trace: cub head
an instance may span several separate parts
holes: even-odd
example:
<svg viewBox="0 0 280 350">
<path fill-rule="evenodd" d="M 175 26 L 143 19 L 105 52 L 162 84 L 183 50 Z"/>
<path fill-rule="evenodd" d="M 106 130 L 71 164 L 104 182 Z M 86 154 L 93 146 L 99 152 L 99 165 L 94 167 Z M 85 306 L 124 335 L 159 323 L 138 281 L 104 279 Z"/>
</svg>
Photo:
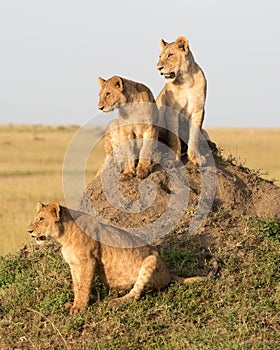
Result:
<svg viewBox="0 0 280 350">
<path fill-rule="evenodd" d="M 164 76 L 167 81 L 174 81 L 181 72 L 186 71 L 187 65 L 187 57 L 189 53 L 189 45 L 188 40 L 184 37 L 179 37 L 175 42 L 169 43 L 166 42 L 162 39 L 160 43 L 161 50 L 159 60 L 157 64 L 157 69 L 159 70 L 160 74 Z"/>
<path fill-rule="evenodd" d="M 124 88 L 124 83 L 122 78 L 117 76 L 114 76 L 109 79 L 105 80 L 99 77 L 98 81 L 100 88 L 98 108 L 104 112 L 110 112 L 126 103 L 126 98 L 123 92 Z"/>
<path fill-rule="evenodd" d="M 30 233 L 31 237 L 36 238 L 36 243 L 42 243 L 47 239 L 52 237 L 55 238 L 59 237 L 60 233 L 59 225 L 58 224 L 60 219 L 61 213 L 61 209 L 60 205 L 56 202 L 51 202 L 50 204 L 46 205 L 38 201 L 36 208 L 36 213 L 32 222 L 29 226 L 27 230 Z"/>
</svg>

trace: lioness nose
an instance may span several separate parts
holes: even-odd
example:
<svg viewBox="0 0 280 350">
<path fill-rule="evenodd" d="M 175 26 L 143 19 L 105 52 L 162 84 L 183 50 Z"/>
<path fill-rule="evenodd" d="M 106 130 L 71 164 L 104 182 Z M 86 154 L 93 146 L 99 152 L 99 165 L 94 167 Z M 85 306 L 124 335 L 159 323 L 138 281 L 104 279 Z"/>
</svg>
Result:
<svg viewBox="0 0 280 350">
<path fill-rule="evenodd" d="M 157 66 L 157 68 L 160 72 L 163 68 L 163 66 Z"/>
<path fill-rule="evenodd" d="M 104 109 L 104 106 L 98 106 L 99 109 L 102 110 Z"/>
<path fill-rule="evenodd" d="M 27 230 L 31 235 L 33 233 L 33 229 L 32 228 L 28 228 Z"/>
</svg>

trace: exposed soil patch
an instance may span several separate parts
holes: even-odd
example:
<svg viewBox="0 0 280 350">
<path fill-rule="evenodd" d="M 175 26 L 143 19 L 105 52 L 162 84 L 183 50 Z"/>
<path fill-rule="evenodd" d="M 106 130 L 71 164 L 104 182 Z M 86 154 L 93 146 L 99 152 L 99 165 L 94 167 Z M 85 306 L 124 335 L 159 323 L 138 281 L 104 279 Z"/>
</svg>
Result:
<svg viewBox="0 0 280 350">
<path fill-rule="evenodd" d="M 194 252 L 198 263 L 197 273 L 206 275 L 211 268 L 209 260 L 209 250 L 214 253 L 225 249 L 232 252 L 232 256 L 243 261 L 244 257 L 240 255 L 239 243 L 228 237 L 228 232 L 236 232 L 236 236 L 245 229 L 246 222 L 238 219 L 243 216 L 256 216 L 262 218 L 271 218 L 280 222 L 280 188 L 269 181 L 261 178 L 257 173 L 244 167 L 235 165 L 232 160 L 225 160 L 213 146 L 214 168 L 208 167 L 201 169 L 186 161 L 179 172 L 180 176 L 174 179 L 173 174 L 179 171 L 175 169 L 164 170 L 161 166 L 156 166 L 146 181 L 142 181 L 135 177 L 129 181 L 119 182 L 117 170 L 104 174 L 103 178 L 99 177 L 90 182 L 86 188 L 80 202 L 80 210 L 99 216 L 104 221 L 130 230 L 134 234 L 138 234 L 151 244 L 157 245 L 160 251 L 164 254 L 170 250 L 180 252 L 185 250 Z M 141 229 L 135 232 L 134 228 Z"/>
<path fill-rule="evenodd" d="M 180 203 L 180 191 L 184 192 L 183 187 L 187 189 L 188 193 L 187 203 L 184 203 L 184 212 L 193 213 L 201 202 L 203 196 L 212 203 L 210 212 L 215 212 L 221 208 L 229 210 L 232 215 L 247 215 L 280 220 L 280 188 L 271 182 L 260 177 L 255 173 L 244 167 L 235 165 L 232 161 L 223 159 L 216 151 L 214 155 L 215 167 L 214 172 L 206 167 L 201 170 L 190 162 L 186 162 L 180 174 L 181 178 L 172 182 L 170 178 L 176 169 L 165 170 L 159 166 L 155 167 L 153 171 L 144 182 L 135 177 L 129 181 L 119 182 L 117 173 L 112 173 L 102 179 L 99 177 L 90 182 L 86 188 L 80 203 L 80 209 L 87 212 L 92 212 L 92 206 L 96 210 L 100 217 L 113 224 L 128 228 L 137 227 L 149 224 L 161 217 L 170 203 L 172 195 L 177 191 L 178 200 Z M 201 181 L 205 178 L 203 193 L 201 191 Z M 118 201 L 112 204 L 112 199 Z M 182 171 L 185 178 L 182 180 Z"/>
<path fill-rule="evenodd" d="M 174 180 L 173 176 L 179 169 L 171 169 L 165 170 L 157 165 L 146 181 L 142 181 L 135 177 L 129 181 L 119 182 L 117 170 L 91 181 L 86 188 L 80 202 L 80 210 L 99 216 L 104 221 L 130 230 L 152 244 L 158 245 L 159 249 L 166 250 L 170 249 L 181 251 L 185 249 L 193 251 L 201 262 L 202 267 L 205 260 L 204 253 L 210 250 L 217 251 L 224 248 L 228 243 L 227 234 L 228 230 L 245 230 L 239 226 L 241 221 L 236 219 L 245 216 L 256 216 L 264 219 L 271 218 L 280 222 L 280 188 L 271 182 L 260 177 L 257 172 L 235 164 L 233 160 L 226 160 L 217 152 L 216 148 L 212 146 L 215 168 L 207 167 L 200 169 L 189 162 L 185 161 L 179 172 L 179 176 Z M 226 249 L 232 251 L 235 256 L 239 255 L 238 249 L 235 245 Z"/>
</svg>

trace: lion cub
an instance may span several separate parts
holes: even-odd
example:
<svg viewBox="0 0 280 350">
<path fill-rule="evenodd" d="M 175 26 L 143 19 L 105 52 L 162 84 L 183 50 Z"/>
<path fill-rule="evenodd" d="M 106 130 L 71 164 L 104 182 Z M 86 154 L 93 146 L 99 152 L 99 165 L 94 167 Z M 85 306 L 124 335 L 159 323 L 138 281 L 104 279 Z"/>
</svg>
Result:
<svg viewBox="0 0 280 350">
<path fill-rule="evenodd" d="M 157 67 L 161 75 L 164 75 L 166 83 L 156 100 L 160 113 L 160 117 L 165 125 L 167 132 L 168 143 L 176 154 L 176 160 L 179 160 L 181 156 L 181 145 L 179 135 L 180 129 L 188 127 L 188 158 L 195 164 L 203 165 L 205 162 L 205 157 L 200 154 L 199 145 L 200 134 L 204 117 L 204 108 L 206 96 L 206 79 L 203 72 L 196 62 L 189 48 L 189 41 L 184 37 L 180 37 L 174 42 L 168 43 L 163 40 L 160 43 L 161 49 L 160 56 Z M 180 126 L 180 117 L 185 121 Z M 165 106 L 170 108 L 163 108 Z"/>
<path fill-rule="evenodd" d="M 118 110 L 118 120 L 115 120 L 107 129 L 105 140 L 113 143 L 105 146 L 105 152 L 120 146 L 120 153 L 123 157 L 124 168 L 122 173 L 120 179 L 124 181 L 129 179 L 136 175 L 142 179 L 146 178 L 149 174 L 151 170 L 151 156 L 153 149 L 152 142 L 158 139 L 158 110 L 152 93 L 149 88 L 140 83 L 125 79 L 118 76 L 114 76 L 109 79 L 105 80 L 99 77 L 98 81 L 100 88 L 98 108 L 104 112 L 110 112 L 117 108 Z M 138 164 L 136 169 L 135 159 L 139 159 Z M 98 174 L 102 172 L 103 164 Z M 105 157 L 110 155 L 106 153 Z"/>
<path fill-rule="evenodd" d="M 74 314 L 84 309 L 88 305 L 92 283 L 95 275 L 98 275 L 105 284 L 118 290 L 129 290 L 128 294 L 110 301 L 112 306 L 119 306 L 132 301 L 138 299 L 144 290 L 159 289 L 166 287 L 171 280 L 187 283 L 206 279 L 207 277 L 200 276 L 187 278 L 178 277 L 171 274 L 155 248 L 147 244 L 142 240 L 119 228 L 101 223 L 92 217 L 82 212 L 67 209 L 56 202 L 52 202 L 47 205 L 38 202 L 34 219 L 27 230 L 39 243 L 51 237 L 61 243 L 63 257 L 70 266 L 74 290 L 74 304 L 69 303 L 65 305 L 70 308 L 70 314 Z M 209 277 L 215 272 L 210 272 Z"/>
</svg>

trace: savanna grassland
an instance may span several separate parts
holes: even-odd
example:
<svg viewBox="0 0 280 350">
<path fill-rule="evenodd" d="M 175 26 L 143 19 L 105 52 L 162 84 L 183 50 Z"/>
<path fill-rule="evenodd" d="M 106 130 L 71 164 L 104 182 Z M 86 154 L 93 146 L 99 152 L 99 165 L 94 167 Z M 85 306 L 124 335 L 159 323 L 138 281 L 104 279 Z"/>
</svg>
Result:
<svg viewBox="0 0 280 350">
<path fill-rule="evenodd" d="M 1 219 L 0 236 L 0 254 L 15 250 L 21 241 L 27 242 L 26 227 L 34 212 L 34 206 L 38 200 L 44 202 L 48 202 L 54 199 L 64 204 L 64 198 L 62 182 L 62 170 L 64 158 L 67 151 L 68 145 L 78 129 L 77 127 L 55 127 L 35 125 L 34 126 L 18 125 L 0 126 L 0 158 L 1 166 L 0 170 L 1 200 L 0 215 Z M 93 155 L 89 159 L 86 171 L 86 179 L 91 178 L 95 173 L 101 160 L 102 154 L 102 145 L 97 144 L 93 150 Z M 92 132 L 93 146 L 98 140 L 98 133 Z"/>
<path fill-rule="evenodd" d="M 29 239 L 25 230 L 33 214 L 35 203 L 39 200 L 46 202 L 54 200 L 64 203 L 64 198 L 62 182 L 62 173 L 63 161 L 69 144 L 79 127 L 57 127 L 34 125 L 2 125 L 0 129 L 0 158 L 1 166 L 0 170 L 1 200 L 0 214 L 1 218 L 0 237 L 0 254 L 13 251 L 19 246 L 20 242 L 25 242 Z M 280 180 L 280 129 L 231 129 L 209 128 L 209 133 L 211 137 L 223 151 L 226 155 L 230 154 L 243 164 L 252 169 L 261 169 L 267 178 Z M 85 185 L 93 178 L 103 156 L 102 139 L 95 145 L 103 131 L 98 130 L 98 132 L 92 132 L 93 151 L 89 157 L 85 171 Z"/>
<path fill-rule="evenodd" d="M 232 155 L 240 163 L 251 169 L 260 170 L 264 178 L 276 180 L 276 184 L 280 185 L 280 128 L 208 128 L 207 130 L 210 136 L 223 151 L 224 156 Z"/>
<path fill-rule="evenodd" d="M 68 144 L 77 130 L 77 127 L 1 126 L 0 131 L 1 186 L 0 279 L 0 349 L 74 349 L 164 349 L 223 350 L 227 349 L 274 350 L 280 349 L 280 286 L 279 282 L 280 250 L 280 236 L 279 223 L 274 218 L 250 216 L 232 212 L 230 208 L 221 206 L 210 212 L 199 233 L 189 233 L 187 223 L 194 213 L 187 211 L 183 214 L 186 219 L 175 227 L 158 247 L 162 256 L 172 273 L 186 277 L 207 273 L 211 267 L 204 253 L 211 252 L 219 261 L 220 269 L 216 277 L 206 281 L 185 285 L 172 284 L 163 290 L 145 294 L 139 300 L 118 309 L 112 309 L 107 302 L 117 296 L 116 292 L 107 288 L 96 278 L 92 287 L 90 306 L 77 316 L 69 316 L 69 311 L 64 308 L 65 303 L 73 300 L 72 282 L 69 267 L 63 260 L 58 245 L 51 242 L 38 247 L 31 242 L 19 249 L 19 242 L 27 240 L 26 228 L 33 216 L 35 205 L 38 200 L 45 202 L 57 200 L 64 204 L 64 196 L 62 188 L 62 167 Z M 279 178 L 280 170 L 279 159 L 280 129 L 210 129 L 210 135 L 218 146 L 232 153 L 231 159 L 236 158 L 231 164 L 239 171 L 235 163 L 246 161 L 246 166 L 269 171 L 269 178 Z M 102 157 L 102 140 L 94 148 L 85 167 L 85 185 L 93 178 Z M 251 171 L 245 175 L 253 181 L 259 175 Z M 195 168 L 192 177 L 201 176 Z M 92 131 L 93 138 L 100 134 Z M 13 254 L 3 254 L 12 250 Z"/>
</svg>

